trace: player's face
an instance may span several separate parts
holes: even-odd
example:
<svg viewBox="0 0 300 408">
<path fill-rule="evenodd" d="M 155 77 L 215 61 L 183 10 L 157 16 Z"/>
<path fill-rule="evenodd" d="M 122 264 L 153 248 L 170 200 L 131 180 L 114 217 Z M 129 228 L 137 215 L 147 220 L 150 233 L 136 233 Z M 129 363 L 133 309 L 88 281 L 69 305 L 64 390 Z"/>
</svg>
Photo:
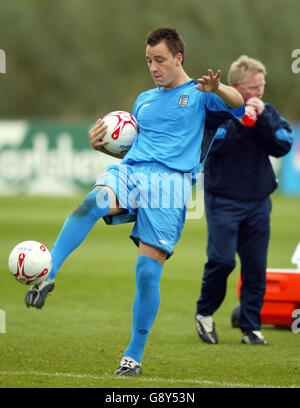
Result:
<svg viewBox="0 0 300 408">
<path fill-rule="evenodd" d="M 146 50 L 146 57 L 149 69 L 153 79 L 156 85 L 162 87 L 166 89 L 170 89 L 175 87 L 179 84 L 177 82 L 179 73 L 181 69 L 182 54 L 178 53 L 175 57 L 169 50 L 165 41 L 161 41 L 160 43 L 154 46 L 147 45 Z"/>
<path fill-rule="evenodd" d="M 253 97 L 258 97 L 256 98 L 262 99 L 263 94 L 264 92 L 265 82 L 265 78 L 263 73 L 260 72 L 255 74 L 246 73 L 244 80 L 241 84 L 236 85 L 236 89 L 240 92 L 243 97 L 245 102 L 249 99 Z"/>
</svg>

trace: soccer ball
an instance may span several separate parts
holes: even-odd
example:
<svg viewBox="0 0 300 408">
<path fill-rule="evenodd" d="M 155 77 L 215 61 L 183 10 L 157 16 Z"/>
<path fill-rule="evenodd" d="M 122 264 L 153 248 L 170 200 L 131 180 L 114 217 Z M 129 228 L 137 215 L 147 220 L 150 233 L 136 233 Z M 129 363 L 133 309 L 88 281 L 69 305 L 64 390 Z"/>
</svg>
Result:
<svg viewBox="0 0 300 408">
<path fill-rule="evenodd" d="M 42 243 L 35 241 L 24 241 L 15 246 L 9 255 L 8 264 L 11 274 L 21 283 L 28 285 L 32 284 L 37 285 L 47 278 L 52 268 L 52 258 L 50 253 L 46 247 Z"/>
<path fill-rule="evenodd" d="M 108 141 L 109 143 L 103 146 L 106 150 L 112 153 L 118 154 L 124 151 L 128 151 L 131 147 L 138 133 L 138 125 L 137 121 L 132 114 L 124 111 L 114 111 L 105 116 L 103 119 L 108 128 L 106 135 L 102 139 L 102 141 Z"/>
</svg>

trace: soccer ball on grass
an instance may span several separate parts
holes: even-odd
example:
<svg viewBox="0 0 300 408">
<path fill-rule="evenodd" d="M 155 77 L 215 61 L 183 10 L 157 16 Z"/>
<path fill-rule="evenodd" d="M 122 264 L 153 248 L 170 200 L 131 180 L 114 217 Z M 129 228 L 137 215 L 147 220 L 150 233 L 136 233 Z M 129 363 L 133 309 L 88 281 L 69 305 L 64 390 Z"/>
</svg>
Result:
<svg viewBox="0 0 300 408">
<path fill-rule="evenodd" d="M 9 269 L 12 275 L 21 283 L 28 285 L 34 284 L 35 285 L 39 284 L 47 278 L 52 268 L 52 258 L 50 253 L 46 247 L 42 243 L 28 240 L 20 243 L 14 247 L 9 256 L 8 263 Z"/>
<path fill-rule="evenodd" d="M 108 141 L 109 143 L 103 146 L 106 150 L 112 153 L 118 154 L 124 151 L 128 151 L 131 147 L 138 133 L 138 124 L 136 118 L 131 114 L 127 112 L 123 111 L 115 111 L 106 115 L 103 119 L 107 127 L 107 132 L 101 141 Z"/>
</svg>

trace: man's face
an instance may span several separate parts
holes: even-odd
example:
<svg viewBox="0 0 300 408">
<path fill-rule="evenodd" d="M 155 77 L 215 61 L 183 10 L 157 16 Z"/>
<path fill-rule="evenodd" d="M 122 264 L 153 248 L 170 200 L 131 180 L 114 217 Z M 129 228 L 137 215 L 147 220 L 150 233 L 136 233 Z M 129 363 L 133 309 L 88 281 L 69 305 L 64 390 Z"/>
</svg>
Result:
<svg viewBox="0 0 300 408">
<path fill-rule="evenodd" d="M 247 73 L 246 74 L 244 80 L 241 84 L 233 84 L 234 87 L 240 92 L 244 99 L 245 104 L 249 98 L 256 97 L 262 99 L 263 94 L 264 92 L 265 80 L 264 73 L 260 72 L 255 74 Z"/>
<path fill-rule="evenodd" d="M 166 42 L 164 40 L 154 46 L 147 45 L 146 50 L 146 57 L 149 69 L 152 76 L 156 85 L 162 87 L 166 89 L 170 89 L 176 86 L 177 79 L 180 67 L 181 67 L 182 55 L 180 53 L 175 56 L 171 53 L 167 46 Z"/>
</svg>

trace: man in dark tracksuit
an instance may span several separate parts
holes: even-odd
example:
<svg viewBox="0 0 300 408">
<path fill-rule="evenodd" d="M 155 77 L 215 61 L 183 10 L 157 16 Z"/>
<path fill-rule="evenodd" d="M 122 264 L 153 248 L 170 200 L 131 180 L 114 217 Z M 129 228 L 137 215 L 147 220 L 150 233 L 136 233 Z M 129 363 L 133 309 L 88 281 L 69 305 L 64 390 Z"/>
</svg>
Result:
<svg viewBox="0 0 300 408">
<path fill-rule="evenodd" d="M 197 303 L 196 320 L 196 328 L 201 340 L 213 344 L 219 342 L 212 316 L 225 298 L 227 277 L 236 265 L 235 258 L 236 251 L 240 257 L 242 282 L 240 299 L 241 309 L 241 317 L 242 343 L 251 344 L 268 344 L 260 331 L 261 325 L 260 313 L 262 308 L 266 284 L 266 274 L 267 252 L 270 234 L 270 223 L 271 201 L 269 196 L 277 188 L 277 182 L 268 156 L 280 157 L 289 152 L 292 142 L 292 132 L 288 123 L 277 111 L 274 107 L 262 101 L 264 86 L 265 69 L 261 62 L 242 55 L 231 67 L 229 74 L 229 83 L 238 89 L 244 98 L 246 113 L 250 119 L 257 120 L 253 127 L 246 126 L 241 120 L 233 118 L 224 119 L 220 126 L 220 117 L 213 113 L 207 115 L 207 135 L 215 138 L 205 164 L 204 173 L 205 205 L 208 233 L 207 256 L 202 283 L 201 293 Z"/>
</svg>

